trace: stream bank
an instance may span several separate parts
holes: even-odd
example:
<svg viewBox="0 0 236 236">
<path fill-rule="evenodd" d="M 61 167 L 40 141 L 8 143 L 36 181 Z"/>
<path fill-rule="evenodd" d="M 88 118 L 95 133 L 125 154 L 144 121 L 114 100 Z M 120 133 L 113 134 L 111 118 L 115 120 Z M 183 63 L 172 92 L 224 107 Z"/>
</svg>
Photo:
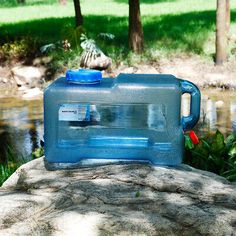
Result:
<svg viewBox="0 0 236 236">
<path fill-rule="evenodd" d="M 161 73 L 164 74 L 172 74 L 179 78 L 188 80 L 194 83 L 201 88 L 215 88 L 223 90 L 236 90 L 236 61 L 234 57 L 230 58 L 229 61 L 222 66 L 215 66 L 213 61 L 196 55 L 192 56 L 175 56 L 171 58 L 162 58 L 157 61 L 147 62 L 149 63 L 143 62 L 135 63 L 131 66 L 121 63 L 117 65 L 113 65 L 107 70 L 102 72 L 104 77 L 115 77 L 121 73 L 130 73 L 153 74 Z M 51 81 L 61 76 L 65 73 L 64 69 L 62 73 L 58 72 L 50 74 L 50 68 L 47 68 L 46 63 L 40 63 L 43 59 L 35 59 L 33 65 L 24 65 L 20 63 L 14 66 L 0 67 L 0 97 L 8 97 L 17 96 L 26 99 L 34 99 L 35 97 L 42 96 L 42 92 L 44 88 Z"/>
</svg>

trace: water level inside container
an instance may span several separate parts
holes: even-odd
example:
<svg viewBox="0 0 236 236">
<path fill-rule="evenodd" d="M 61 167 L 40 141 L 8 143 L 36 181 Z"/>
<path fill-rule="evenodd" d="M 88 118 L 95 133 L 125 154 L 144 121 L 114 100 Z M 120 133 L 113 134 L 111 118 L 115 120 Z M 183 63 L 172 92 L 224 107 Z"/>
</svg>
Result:
<svg viewBox="0 0 236 236">
<path fill-rule="evenodd" d="M 119 104 L 115 105 L 99 104 L 61 104 L 58 111 L 58 139 L 59 143 L 69 144 L 70 142 L 74 142 L 78 144 L 87 143 L 99 144 L 99 140 L 116 145 L 116 143 L 127 145 L 131 145 L 135 143 L 138 145 L 146 145 L 147 141 L 143 135 L 144 130 L 152 130 L 162 132 L 166 131 L 166 107 L 161 104 Z M 128 132 L 134 129 L 137 130 L 135 137 L 133 132 Z"/>
</svg>

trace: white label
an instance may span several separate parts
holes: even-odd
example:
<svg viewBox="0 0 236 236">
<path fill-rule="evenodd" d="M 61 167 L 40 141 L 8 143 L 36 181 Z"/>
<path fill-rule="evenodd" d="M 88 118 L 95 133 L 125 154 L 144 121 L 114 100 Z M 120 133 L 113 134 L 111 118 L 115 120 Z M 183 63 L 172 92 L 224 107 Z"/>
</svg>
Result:
<svg viewBox="0 0 236 236">
<path fill-rule="evenodd" d="M 90 120 L 90 116 L 89 105 L 85 104 L 64 104 L 60 106 L 59 111 L 59 121 L 88 121 Z"/>
</svg>

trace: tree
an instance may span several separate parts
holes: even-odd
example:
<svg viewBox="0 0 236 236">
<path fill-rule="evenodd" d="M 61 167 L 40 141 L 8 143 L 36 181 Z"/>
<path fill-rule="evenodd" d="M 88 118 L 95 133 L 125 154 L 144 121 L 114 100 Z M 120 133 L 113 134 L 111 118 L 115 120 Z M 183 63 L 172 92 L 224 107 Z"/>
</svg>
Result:
<svg viewBox="0 0 236 236">
<path fill-rule="evenodd" d="M 74 4 L 75 11 L 76 23 L 76 27 L 83 25 L 83 17 L 81 12 L 80 1 L 81 0 L 73 0 Z"/>
<path fill-rule="evenodd" d="M 25 0 L 17 0 L 17 3 L 22 4 L 26 3 L 25 2 Z"/>
<path fill-rule="evenodd" d="M 227 38 L 229 38 L 230 28 L 231 17 L 230 6 L 230 0 L 226 0 L 226 34 Z"/>
<path fill-rule="evenodd" d="M 228 0 L 217 0 L 217 5 L 216 24 L 216 65 L 222 65 L 225 61 L 226 63 L 227 55 L 227 37 L 226 18 L 226 5 L 227 7 L 226 1 Z"/>
<path fill-rule="evenodd" d="M 144 43 L 143 29 L 142 27 L 140 11 L 140 5 L 139 0 L 129 0 L 129 47 L 135 52 L 140 53 L 143 51 Z"/>
</svg>

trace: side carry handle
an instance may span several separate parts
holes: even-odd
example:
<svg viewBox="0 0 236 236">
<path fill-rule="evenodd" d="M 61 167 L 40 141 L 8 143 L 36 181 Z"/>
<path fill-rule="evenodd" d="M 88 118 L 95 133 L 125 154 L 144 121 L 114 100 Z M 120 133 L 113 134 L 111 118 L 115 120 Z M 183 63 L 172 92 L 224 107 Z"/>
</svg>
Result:
<svg viewBox="0 0 236 236">
<path fill-rule="evenodd" d="M 191 96 L 190 108 L 190 112 L 189 116 L 183 116 L 182 119 L 182 123 L 183 129 L 184 131 L 192 129 L 195 126 L 199 119 L 200 115 L 200 108 L 201 94 L 198 88 L 192 83 L 188 81 L 182 80 L 181 79 L 182 94 L 189 93 Z"/>
</svg>

